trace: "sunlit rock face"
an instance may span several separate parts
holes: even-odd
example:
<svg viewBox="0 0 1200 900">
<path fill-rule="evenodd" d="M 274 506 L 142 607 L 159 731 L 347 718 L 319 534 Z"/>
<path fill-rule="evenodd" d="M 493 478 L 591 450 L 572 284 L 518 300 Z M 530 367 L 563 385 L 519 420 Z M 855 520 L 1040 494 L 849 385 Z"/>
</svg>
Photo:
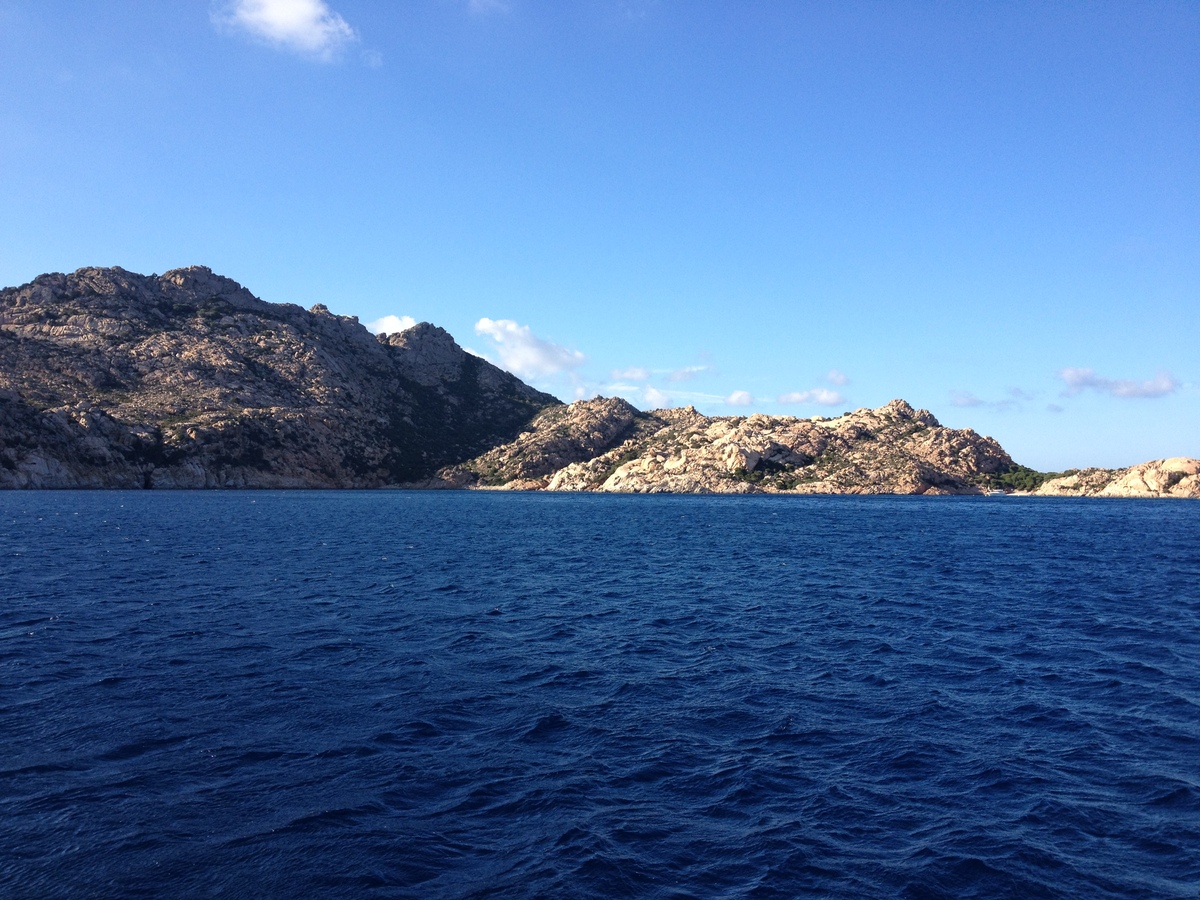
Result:
<svg viewBox="0 0 1200 900">
<path fill-rule="evenodd" d="M 444 469 L 439 476 L 457 486 L 578 491 L 757 493 L 761 492 L 947 494 L 980 492 L 981 477 L 1007 471 L 1013 461 L 997 442 L 968 430 L 944 429 L 933 415 L 898 399 L 878 409 L 861 409 L 836 418 L 805 419 L 757 414 L 746 417 L 705 417 L 691 407 L 640 413 L 623 400 L 597 398 L 543 411 L 520 437 L 464 464 Z"/>
<path fill-rule="evenodd" d="M 1047 481 L 1033 493 L 1044 496 L 1081 496 L 1142 498 L 1165 497 L 1200 499 L 1200 460 L 1183 457 L 1150 461 L 1124 469 L 1107 469 L 1089 468 Z"/>
<path fill-rule="evenodd" d="M 390 486 L 658 493 L 977 494 L 1015 466 L 998 442 L 972 431 L 944 428 L 932 414 L 900 400 L 834 417 L 704 416 L 691 407 L 641 412 L 620 398 L 601 398 L 565 405 L 458 346 L 446 331 L 426 322 L 395 334 L 374 336 L 353 317 L 333 315 L 322 303 L 309 308 L 263 302 L 237 283 L 198 266 L 155 276 L 102 267 L 41 276 L 25 286 L 0 290 L 0 488 L 141 487 L 168 488 L 369 488 Z M 1173 457 L 1119 470 L 1085 469 L 1039 483 L 1038 495 L 1120 497 L 1200 497 L 1200 461 Z"/>
<path fill-rule="evenodd" d="M 374 336 L 354 318 L 334 315 L 321 303 L 306 311 L 297 305 L 265 303 L 238 284 L 203 267 L 192 267 L 146 277 L 117 268 L 84 268 L 72 274 L 45 274 L 27 285 L 0 291 L 0 487 L 378 487 L 427 478 L 441 467 L 466 460 L 515 437 L 537 412 L 559 401 L 461 349 L 444 330 L 424 323 L 398 334 Z"/>
</svg>

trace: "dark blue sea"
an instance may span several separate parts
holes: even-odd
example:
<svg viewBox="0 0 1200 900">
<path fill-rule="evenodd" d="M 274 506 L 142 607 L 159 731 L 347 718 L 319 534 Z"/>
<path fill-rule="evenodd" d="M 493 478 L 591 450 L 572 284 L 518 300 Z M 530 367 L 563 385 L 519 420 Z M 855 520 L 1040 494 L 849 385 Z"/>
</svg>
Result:
<svg viewBox="0 0 1200 900">
<path fill-rule="evenodd" d="M 0 494 L 0 889 L 4 897 L 650 897 L 1163 898 L 1200 896 L 1200 502 L 994 498 L 694 497 L 392 492 L 21 492 Z"/>
</svg>

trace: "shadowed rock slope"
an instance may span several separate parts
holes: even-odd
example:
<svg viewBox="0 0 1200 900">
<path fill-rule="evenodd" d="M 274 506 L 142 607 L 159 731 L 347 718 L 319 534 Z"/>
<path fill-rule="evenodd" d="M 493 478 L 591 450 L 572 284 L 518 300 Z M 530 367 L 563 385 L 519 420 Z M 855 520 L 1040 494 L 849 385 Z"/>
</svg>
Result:
<svg viewBox="0 0 1200 900">
<path fill-rule="evenodd" d="M 22 287 L 0 290 L 0 487 L 376 487 L 427 478 L 441 467 L 467 460 L 516 437 L 536 412 L 560 402 L 460 348 L 444 330 L 425 323 L 400 333 L 375 337 L 353 317 L 334 316 L 321 304 L 310 309 L 261 301 L 238 284 L 203 267 L 192 267 L 146 277 L 117 268 L 86 268 L 69 275 L 47 274 Z"/>
<path fill-rule="evenodd" d="M 718 493 L 960 494 L 977 493 L 990 477 L 1010 470 L 1014 463 L 997 442 L 973 431 L 944 428 L 927 410 L 915 410 L 901 399 L 876 409 L 863 409 L 835 418 L 803 419 L 756 414 L 748 417 L 705 417 L 690 407 L 641 413 L 621 399 L 597 399 L 546 409 L 534 420 L 529 431 L 467 463 L 445 469 L 438 475 L 446 485 L 575 491 Z"/>
</svg>

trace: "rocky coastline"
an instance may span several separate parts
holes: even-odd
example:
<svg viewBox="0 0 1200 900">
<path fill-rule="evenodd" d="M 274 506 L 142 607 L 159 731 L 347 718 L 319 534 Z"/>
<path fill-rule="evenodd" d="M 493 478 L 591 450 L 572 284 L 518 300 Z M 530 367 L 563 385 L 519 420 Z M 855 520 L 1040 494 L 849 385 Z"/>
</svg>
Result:
<svg viewBox="0 0 1200 900">
<path fill-rule="evenodd" d="M 1169 497 L 1200 499 L 1200 460 L 1183 456 L 1147 462 L 1123 469 L 1088 468 L 1049 479 L 1031 493 L 1037 496 L 1123 497 L 1128 498 Z"/>
<path fill-rule="evenodd" d="M 443 469 L 438 476 L 451 486 L 529 490 L 663 493 L 948 494 L 980 493 L 986 476 L 1005 473 L 1014 463 L 996 441 L 970 431 L 944 428 L 928 410 L 916 410 L 900 399 L 877 409 L 863 409 L 835 418 L 773 417 L 759 414 L 743 417 L 707 417 L 690 407 L 641 413 L 622 399 L 599 398 L 544 410 L 517 439 L 464 464 Z"/>
<path fill-rule="evenodd" d="M 1200 497 L 1200 461 L 1188 458 L 1158 460 L 1119 470 L 1090 469 L 1045 475 L 1018 466 L 993 438 L 942 426 L 931 413 L 900 400 L 831 417 L 704 416 L 692 407 L 641 411 L 619 397 L 564 403 L 462 349 L 446 331 L 426 322 L 391 335 L 373 335 L 353 317 L 332 315 L 326 307 L 266 303 L 232 280 L 195 266 L 146 277 L 117 268 L 85 268 L 0 291 L 0 488 L 422 488 L 659 493 L 936 494 L 1022 493 L 1039 496 Z"/>
<path fill-rule="evenodd" d="M 118 268 L 85 268 L 70 274 L 46 274 L 23 286 L 0 291 L 0 488 L 375 488 L 427 477 L 443 466 L 464 461 L 516 436 L 537 411 L 560 402 L 460 348 L 446 331 L 426 323 L 392 335 L 373 335 L 353 317 L 332 315 L 326 307 L 266 303 L 235 282 L 199 266 L 144 277 Z"/>
<path fill-rule="evenodd" d="M 707 417 L 690 408 L 641 412 L 619 398 L 598 398 L 543 410 L 517 439 L 468 462 L 444 468 L 426 485 L 478 489 L 666 493 L 911 494 L 939 495 L 1001 493 L 1028 496 L 1162 497 L 1200 498 L 1200 461 L 1184 458 L 1155 461 L 1120 470 L 1091 469 L 1054 476 L 1044 475 L 1035 490 L 1013 488 L 1008 476 L 1017 471 L 1041 476 L 1017 465 L 998 443 L 971 430 L 944 428 L 928 410 L 917 410 L 900 398 L 876 409 L 861 409 L 835 417 Z"/>
</svg>

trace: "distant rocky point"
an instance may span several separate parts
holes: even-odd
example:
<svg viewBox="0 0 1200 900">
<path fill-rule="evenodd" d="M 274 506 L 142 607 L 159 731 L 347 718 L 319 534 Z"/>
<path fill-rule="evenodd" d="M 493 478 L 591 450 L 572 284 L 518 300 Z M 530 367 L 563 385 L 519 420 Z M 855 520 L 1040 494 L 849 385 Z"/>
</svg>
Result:
<svg viewBox="0 0 1200 900">
<path fill-rule="evenodd" d="M 1141 497 L 1167 497 L 1200 498 L 1200 460 L 1182 457 L 1147 462 L 1124 469 L 1109 469 L 1091 468 L 1068 473 L 1047 480 L 1032 493 L 1040 496 Z"/>
<path fill-rule="evenodd" d="M 493 449 L 471 461 L 442 470 L 437 477 L 448 486 L 569 491 L 854 494 L 978 494 L 989 476 L 999 476 L 1013 467 L 1013 461 L 997 442 L 972 431 L 943 428 L 932 414 L 898 399 L 876 410 L 863 409 L 835 418 L 774 417 L 758 414 L 745 417 L 707 417 L 690 407 L 641 413 L 622 399 L 598 399 L 545 409 L 516 440 Z"/>
<path fill-rule="evenodd" d="M 353 317 L 331 315 L 327 308 L 268 303 L 203 266 L 146 276 L 104 267 L 41 276 L 29 284 L 0 291 L 0 488 L 456 488 L 618 492 L 852 494 L 972 494 L 1002 490 L 1061 496 L 1200 497 L 1200 461 L 1178 458 L 1122 469 L 1039 474 L 1016 464 L 996 441 L 967 429 L 946 429 L 933 415 L 902 400 L 833 417 L 704 416 L 691 407 L 643 412 L 615 397 L 564 404 L 464 350 L 444 330 L 424 322 L 398 334 L 374 336 Z"/>
<path fill-rule="evenodd" d="M 640 412 L 622 399 L 597 399 L 544 409 L 518 438 L 467 462 L 442 469 L 427 486 L 532 490 L 660 493 L 937 494 L 1004 493 L 1045 496 L 1157 497 L 1200 497 L 1200 460 L 1180 458 L 1150 462 L 1120 470 L 1091 469 L 1065 473 L 1039 473 L 1016 464 L 996 441 L 967 429 L 944 428 L 932 414 L 898 399 L 876 409 L 861 409 L 835 417 L 707 417 L 690 408 Z"/>
</svg>

